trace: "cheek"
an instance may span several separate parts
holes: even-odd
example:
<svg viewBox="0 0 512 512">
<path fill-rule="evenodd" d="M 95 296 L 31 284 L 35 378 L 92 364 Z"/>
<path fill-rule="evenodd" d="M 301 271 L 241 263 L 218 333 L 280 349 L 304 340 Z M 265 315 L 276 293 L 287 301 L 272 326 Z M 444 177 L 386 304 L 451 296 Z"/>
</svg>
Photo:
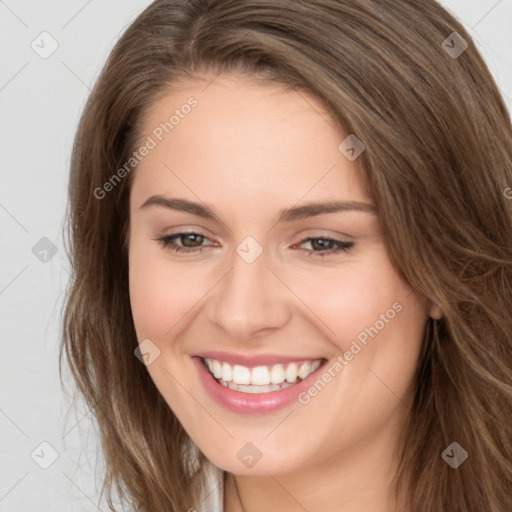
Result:
<svg viewBox="0 0 512 512">
<path fill-rule="evenodd" d="M 407 309 L 411 313 L 411 305 L 416 302 L 410 290 L 399 278 L 395 271 L 387 265 L 385 261 L 379 259 L 379 261 L 342 266 L 340 268 L 296 277 L 292 287 L 297 296 L 301 298 L 311 311 L 317 325 L 322 324 L 327 338 L 344 351 L 359 334 L 364 339 L 365 329 L 377 324 L 377 328 L 381 328 L 384 322 L 386 326 L 399 316 L 399 311 Z"/>
<path fill-rule="evenodd" d="M 139 339 L 148 337 L 156 340 L 163 339 L 170 330 L 182 320 L 204 294 L 203 287 L 199 284 L 202 282 L 196 271 L 193 276 L 183 268 L 187 265 L 172 264 L 163 257 L 153 254 L 157 251 L 141 250 L 135 242 L 130 250 L 129 267 L 129 285 L 131 308 L 135 326 Z"/>
</svg>

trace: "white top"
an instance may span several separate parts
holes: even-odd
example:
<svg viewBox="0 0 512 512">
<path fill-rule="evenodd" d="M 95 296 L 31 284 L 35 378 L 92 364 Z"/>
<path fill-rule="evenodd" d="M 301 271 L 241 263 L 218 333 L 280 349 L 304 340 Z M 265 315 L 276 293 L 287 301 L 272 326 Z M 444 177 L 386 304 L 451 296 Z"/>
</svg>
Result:
<svg viewBox="0 0 512 512">
<path fill-rule="evenodd" d="M 200 511 L 215 512 L 222 512 L 223 510 L 224 486 L 223 471 L 214 465 L 212 463 L 207 471 L 206 482 L 206 488 L 203 494 L 203 498 L 199 505 L 200 507 Z M 189 512 L 193 512 L 192 508 Z"/>
</svg>

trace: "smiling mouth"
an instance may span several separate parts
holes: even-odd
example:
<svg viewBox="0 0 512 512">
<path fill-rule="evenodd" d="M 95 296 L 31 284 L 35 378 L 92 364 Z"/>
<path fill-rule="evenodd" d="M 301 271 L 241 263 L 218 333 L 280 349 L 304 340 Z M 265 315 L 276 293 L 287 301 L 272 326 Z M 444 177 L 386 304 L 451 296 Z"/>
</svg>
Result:
<svg viewBox="0 0 512 512">
<path fill-rule="evenodd" d="M 323 358 L 298 362 L 281 363 L 272 365 L 262 365 L 251 368 L 241 365 L 232 365 L 224 361 L 202 357 L 201 359 L 204 365 L 212 376 L 219 384 L 232 390 L 247 393 L 269 393 L 287 388 L 296 385 L 317 370 L 327 360 Z"/>
</svg>

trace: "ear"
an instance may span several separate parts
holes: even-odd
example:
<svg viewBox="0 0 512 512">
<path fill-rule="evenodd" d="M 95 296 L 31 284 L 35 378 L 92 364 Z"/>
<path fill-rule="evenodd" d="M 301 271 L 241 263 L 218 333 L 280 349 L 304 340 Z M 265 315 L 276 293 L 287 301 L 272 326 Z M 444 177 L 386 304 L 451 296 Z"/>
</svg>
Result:
<svg viewBox="0 0 512 512">
<path fill-rule="evenodd" d="M 440 306 L 436 304 L 431 302 L 430 304 L 429 311 L 429 316 L 434 319 L 437 320 L 441 319 L 443 315 L 443 312 Z"/>
</svg>

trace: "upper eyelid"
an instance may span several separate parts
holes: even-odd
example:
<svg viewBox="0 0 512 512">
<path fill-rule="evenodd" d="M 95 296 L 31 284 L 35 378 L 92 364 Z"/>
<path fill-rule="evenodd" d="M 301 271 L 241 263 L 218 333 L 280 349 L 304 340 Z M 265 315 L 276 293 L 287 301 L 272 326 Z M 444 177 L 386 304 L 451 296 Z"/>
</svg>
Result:
<svg viewBox="0 0 512 512">
<path fill-rule="evenodd" d="M 187 235 L 189 234 L 198 235 L 202 237 L 211 241 L 213 241 L 210 236 L 202 233 L 203 232 L 190 230 L 191 231 L 183 231 L 183 230 L 175 233 L 171 233 L 166 235 L 163 235 L 159 238 L 171 238 L 175 237 L 177 238 L 181 235 Z"/>
</svg>

